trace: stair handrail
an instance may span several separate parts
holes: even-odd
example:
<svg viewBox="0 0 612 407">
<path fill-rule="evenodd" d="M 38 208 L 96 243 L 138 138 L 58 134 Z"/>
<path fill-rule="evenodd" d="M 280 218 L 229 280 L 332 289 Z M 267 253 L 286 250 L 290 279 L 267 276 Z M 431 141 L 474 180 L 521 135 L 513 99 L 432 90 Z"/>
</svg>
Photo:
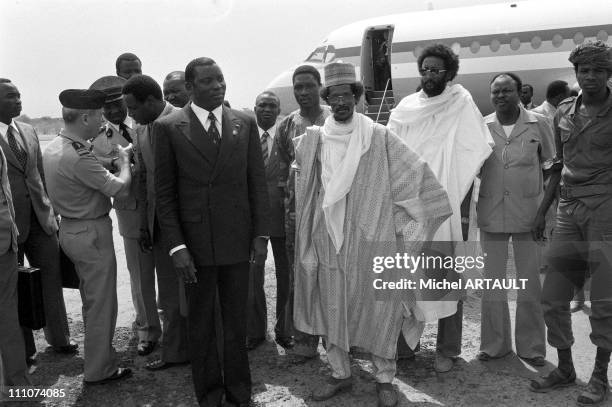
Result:
<svg viewBox="0 0 612 407">
<path fill-rule="evenodd" d="M 375 121 L 377 124 L 382 110 L 382 106 L 384 102 L 387 107 L 389 106 L 387 102 L 386 101 L 386 96 L 388 88 L 390 82 L 390 78 L 389 78 L 386 83 L 381 103 L 380 103 L 378 112 L 376 117 L 376 121 Z"/>
</svg>

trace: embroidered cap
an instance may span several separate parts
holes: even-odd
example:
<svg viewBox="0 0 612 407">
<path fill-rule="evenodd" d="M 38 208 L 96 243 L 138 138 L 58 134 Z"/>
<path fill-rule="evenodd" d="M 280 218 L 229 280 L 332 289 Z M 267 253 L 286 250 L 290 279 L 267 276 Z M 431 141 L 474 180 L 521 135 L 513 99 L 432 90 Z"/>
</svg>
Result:
<svg viewBox="0 0 612 407">
<path fill-rule="evenodd" d="M 59 99 L 62 106 L 67 108 L 87 110 L 88 109 L 101 109 L 103 106 L 106 98 L 106 94 L 100 90 L 82 89 L 68 89 L 63 91 L 59 95 Z"/>
<path fill-rule="evenodd" d="M 118 76 L 105 76 L 100 78 L 93 83 L 92 84 L 89 89 L 102 91 L 106 94 L 106 98 L 105 103 L 109 103 L 123 98 L 122 89 L 126 81 L 127 80 Z"/>
<path fill-rule="evenodd" d="M 324 70 L 325 84 L 326 87 L 348 84 L 353 84 L 357 82 L 355 68 L 354 64 L 339 62 L 334 62 L 324 66 Z"/>
</svg>

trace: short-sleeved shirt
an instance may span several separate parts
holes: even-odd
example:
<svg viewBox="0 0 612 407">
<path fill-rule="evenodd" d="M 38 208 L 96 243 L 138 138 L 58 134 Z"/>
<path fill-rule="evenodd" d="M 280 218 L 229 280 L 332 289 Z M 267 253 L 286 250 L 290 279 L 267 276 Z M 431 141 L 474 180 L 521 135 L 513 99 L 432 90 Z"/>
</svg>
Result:
<svg viewBox="0 0 612 407">
<path fill-rule="evenodd" d="M 593 117 L 589 117 L 580 113 L 580 106 L 582 102 L 582 96 L 567 99 L 560 103 L 554 119 L 555 138 L 557 149 L 557 159 L 563 163 L 562 178 L 562 185 L 570 187 L 577 187 L 591 185 L 603 185 L 602 190 L 612 188 L 612 92 L 609 88 L 607 100 L 599 112 Z"/>
<path fill-rule="evenodd" d="M 495 113 L 488 115 L 485 120 L 495 143 L 494 151 L 485 162 L 481 172 L 481 182 L 478 205 L 478 226 L 484 230 L 493 233 L 522 233 L 530 231 L 543 195 L 543 180 L 542 165 L 554 156 L 552 144 L 552 130 L 547 119 L 543 116 L 521 108 L 520 113 L 511 134 L 507 138 Z"/>
<path fill-rule="evenodd" d="M 56 211 L 63 217 L 74 219 L 95 219 L 108 214 L 111 208 L 111 202 L 110 197 L 116 195 L 120 190 L 123 184 L 121 180 L 109 173 L 90 151 L 91 145 L 86 141 L 75 138 L 68 135 L 61 134 L 48 145 L 43 154 L 43 163 L 49 196 Z"/>
</svg>

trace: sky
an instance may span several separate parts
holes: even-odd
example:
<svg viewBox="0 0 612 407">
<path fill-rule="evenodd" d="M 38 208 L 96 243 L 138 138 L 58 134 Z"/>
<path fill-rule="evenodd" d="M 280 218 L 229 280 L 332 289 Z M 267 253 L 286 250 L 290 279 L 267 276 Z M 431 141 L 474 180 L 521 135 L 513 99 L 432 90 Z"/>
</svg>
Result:
<svg viewBox="0 0 612 407">
<path fill-rule="evenodd" d="M 256 96 L 280 73 L 304 60 L 330 32 L 344 25 L 361 19 L 403 12 L 499 2 L 499 0 L 186 0 L 0 0 L 0 77 L 10 78 L 22 94 L 23 113 L 33 118 L 44 116 L 59 117 L 61 110 L 57 95 L 65 88 L 87 88 L 99 77 L 115 74 L 115 60 L 122 52 L 134 52 L 141 60 L 144 74 L 150 75 L 161 84 L 166 74 L 175 70 L 183 70 L 189 61 L 197 57 L 205 56 L 213 58 L 222 69 L 227 83 L 226 99 L 236 108 L 252 108 Z"/>
</svg>

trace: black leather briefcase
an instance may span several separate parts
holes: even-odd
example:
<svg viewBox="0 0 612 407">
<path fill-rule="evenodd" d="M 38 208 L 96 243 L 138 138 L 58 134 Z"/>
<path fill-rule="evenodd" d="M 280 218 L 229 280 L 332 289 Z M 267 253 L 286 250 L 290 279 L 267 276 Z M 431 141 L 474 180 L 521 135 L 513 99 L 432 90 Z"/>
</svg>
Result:
<svg viewBox="0 0 612 407">
<path fill-rule="evenodd" d="M 76 271 L 76 269 L 73 263 L 60 247 L 60 264 L 62 280 L 62 287 L 67 288 L 74 289 L 78 289 L 80 284 L 80 280 Z"/>
<path fill-rule="evenodd" d="M 35 330 L 43 328 L 46 324 L 44 311 L 42 292 L 41 270 L 37 268 L 20 266 L 18 268 L 18 309 L 20 325 Z"/>
</svg>

